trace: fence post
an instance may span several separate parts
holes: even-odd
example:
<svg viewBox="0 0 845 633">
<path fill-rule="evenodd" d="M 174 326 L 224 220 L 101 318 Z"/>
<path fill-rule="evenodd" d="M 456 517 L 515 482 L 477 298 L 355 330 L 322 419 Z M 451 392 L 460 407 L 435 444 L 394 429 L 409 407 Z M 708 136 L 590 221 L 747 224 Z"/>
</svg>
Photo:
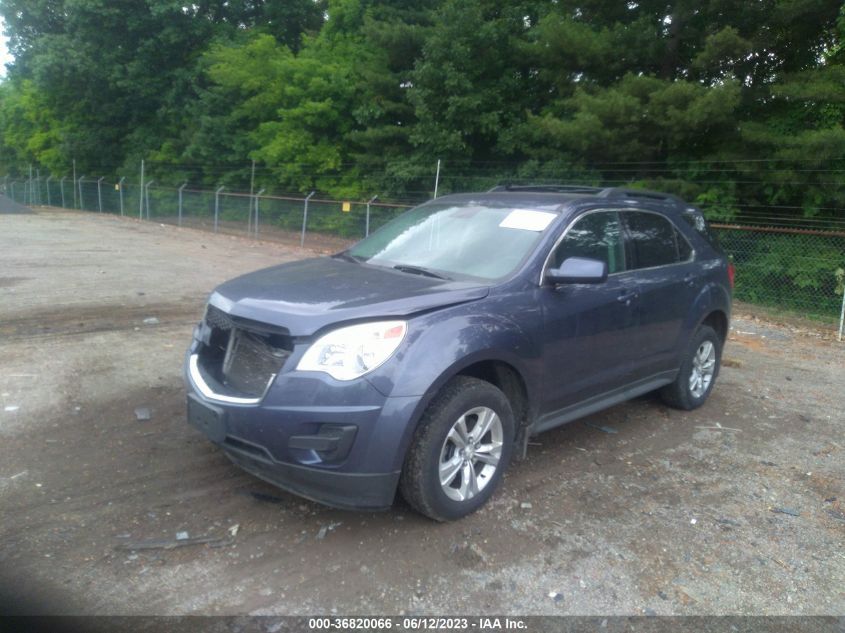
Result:
<svg viewBox="0 0 845 633">
<path fill-rule="evenodd" d="M 73 159 L 73 175 L 72 179 L 73 185 L 73 204 L 75 209 L 77 205 L 76 194 L 76 159 Z"/>
<path fill-rule="evenodd" d="M 3 191 L 4 195 L 7 193 L 8 189 L 8 181 L 9 177 L 8 174 L 4 176 L 4 180 Z"/>
<path fill-rule="evenodd" d="M 259 199 L 262 193 L 266 190 L 261 188 L 255 196 L 255 218 L 254 225 L 255 237 L 258 238 L 259 226 Z"/>
<path fill-rule="evenodd" d="M 308 211 L 309 199 L 317 192 L 313 191 L 304 199 L 303 223 L 302 225 L 301 236 L 301 241 L 300 246 L 304 247 L 306 231 Z"/>
<path fill-rule="evenodd" d="M 436 175 L 435 182 L 434 193 L 433 197 L 436 198 L 437 196 L 439 183 L 441 163 L 441 159 L 437 159 Z"/>
<path fill-rule="evenodd" d="M 250 199 L 248 217 L 248 236 L 251 232 L 252 226 L 252 217 L 254 189 L 255 183 L 255 159 L 252 159 L 251 169 L 250 190 Z"/>
<path fill-rule="evenodd" d="M 123 184 L 126 177 L 121 177 L 118 183 L 119 197 L 120 211 L 120 215 L 123 216 L 124 214 L 124 207 L 123 188 Z"/>
<path fill-rule="evenodd" d="M 218 232 L 219 210 L 219 196 L 225 187 L 221 186 L 215 191 L 215 203 L 214 226 L 214 233 Z"/>
<path fill-rule="evenodd" d="M 843 298 L 841 311 L 838 337 L 838 341 L 841 342 L 843 335 L 843 326 L 845 326 L 845 288 L 843 291 Z"/>
<path fill-rule="evenodd" d="M 100 177 L 97 181 L 98 203 L 98 208 L 101 214 L 103 210 L 102 205 L 101 184 L 104 178 L 105 177 Z"/>
<path fill-rule="evenodd" d="M 25 190 L 26 193 L 28 189 L 28 196 L 29 204 L 31 207 L 34 203 L 33 198 L 33 182 L 32 169 L 32 165 L 30 162 L 29 169 L 29 177 L 28 186 Z"/>
<path fill-rule="evenodd" d="M 146 218 L 149 222 L 151 213 L 150 215 L 149 191 L 150 187 L 154 182 L 153 178 L 146 183 L 144 191 L 142 191 L 142 200 L 145 200 L 146 204 Z"/>
<path fill-rule="evenodd" d="M 35 192 L 35 198 L 36 204 L 41 205 L 40 179 L 40 169 L 36 169 Z"/>
<path fill-rule="evenodd" d="M 81 175 L 78 181 L 79 197 L 79 206 L 80 210 L 84 210 L 84 204 L 82 186 L 84 175 Z"/>
<path fill-rule="evenodd" d="M 50 180 L 53 179 L 52 173 L 47 179 L 46 181 L 47 197 L 48 206 L 52 206 L 51 202 L 50 185 Z"/>
<path fill-rule="evenodd" d="M 10 183 L 11 193 L 11 199 L 16 202 L 14 189 L 15 181 L 13 181 Z"/>
<path fill-rule="evenodd" d="M 60 180 L 60 188 L 62 204 L 62 209 L 66 208 L 65 199 L 64 186 L 64 182 L 67 176 L 63 176 Z"/>
<path fill-rule="evenodd" d="M 365 229 L 365 237 L 369 236 L 370 218 L 370 208 L 372 203 L 375 202 L 379 195 L 374 195 L 366 204 Z"/>
<path fill-rule="evenodd" d="M 144 159 L 141 160 L 140 175 L 140 183 L 139 206 L 139 219 L 143 220 L 144 200 L 144 163 Z"/>
<path fill-rule="evenodd" d="M 181 185 L 178 190 L 178 226 L 181 227 L 182 225 L 183 203 L 183 191 L 187 184 L 187 181 Z"/>
</svg>

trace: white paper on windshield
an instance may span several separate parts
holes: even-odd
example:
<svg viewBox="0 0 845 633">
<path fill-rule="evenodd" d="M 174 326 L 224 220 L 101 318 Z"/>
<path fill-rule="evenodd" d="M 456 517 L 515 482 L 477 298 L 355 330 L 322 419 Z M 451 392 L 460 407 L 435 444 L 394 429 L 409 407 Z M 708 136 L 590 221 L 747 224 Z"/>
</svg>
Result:
<svg viewBox="0 0 845 633">
<path fill-rule="evenodd" d="M 499 226 L 503 228 L 519 229 L 523 230 L 539 232 L 544 231 L 556 216 L 556 214 L 542 211 L 517 209 L 508 214 L 501 222 Z"/>
</svg>

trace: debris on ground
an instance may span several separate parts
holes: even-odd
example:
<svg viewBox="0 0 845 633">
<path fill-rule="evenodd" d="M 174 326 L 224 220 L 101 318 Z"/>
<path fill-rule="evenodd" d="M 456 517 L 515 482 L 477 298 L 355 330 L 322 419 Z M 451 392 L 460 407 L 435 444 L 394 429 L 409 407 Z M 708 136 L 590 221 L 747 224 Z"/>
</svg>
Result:
<svg viewBox="0 0 845 633">
<path fill-rule="evenodd" d="M 143 324 L 148 325 L 155 325 L 160 323 L 159 319 L 155 317 L 150 317 L 143 319 Z"/>
<path fill-rule="evenodd" d="M 321 526 L 317 534 L 316 539 L 319 540 L 323 540 L 329 531 L 333 531 L 343 523 L 341 522 L 334 522 Z"/>
<path fill-rule="evenodd" d="M 721 364 L 723 367 L 740 368 L 744 367 L 742 361 L 736 359 L 723 357 L 721 360 Z"/>
<path fill-rule="evenodd" d="M 226 544 L 230 541 L 216 537 L 195 537 L 179 540 L 162 539 L 123 543 L 120 544 L 115 547 L 116 550 L 127 551 L 152 550 L 162 549 L 167 550 L 187 546 L 205 544 L 212 546 Z"/>
<path fill-rule="evenodd" d="M 482 566 L 488 562 L 489 558 L 488 554 L 476 543 L 470 543 L 466 541 L 462 543 L 453 543 L 450 547 L 450 554 L 453 560 L 459 567 L 466 568 L 470 568 Z"/>
<path fill-rule="evenodd" d="M 741 429 L 734 428 L 730 427 L 723 427 L 720 423 L 716 422 L 714 426 L 696 426 L 695 428 L 699 429 L 710 430 L 730 431 L 737 432 L 742 432 Z"/>
<path fill-rule="evenodd" d="M 137 421 L 147 421 L 151 420 L 152 412 L 149 407 L 139 407 L 134 410 Z"/>
<path fill-rule="evenodd" d="M 785 507 L 774 507 L 770 509 L 772 512 L 777 513 L 784 514 L 796 517 L 800 517 L 800 511 L 791 508 Z"/>
<path fill-rule="evenodd" d="M 564 596 L 560 593 L 556 591 L 551 591 L 547 594 L 549 598 L 551 598 L 555 603 L 560 602 L 562 601 Z"/>
<path fill-rule="evenodd" d="M 233 538 L 237 536 L 240 526 L 239 524 L 234 524 L 227 529 L 229 533 Z"/>
<path fill-rule="evenodd" d="M 584 424 L 589 427 L 603 432 L 609 434 L 617 434 L 618 430 L 612 427 L 606 426 L 596 425 L 585 420 Z"/>
<path fill-rule="evenodd" d="M 523 509 L 532 509 L 533 505 L 529 502 L 523 502 L 521 503 L 520 504 L 520 508 Z"/>
<path fill-rule="evenodd" d="M 845 513 L 839 510 L 833 509 L 826 509 L 826 513 L 833 518 L 838 520 L 845 521 Z"/>
<path fill-rule="evenodd" d="M 23 476 L 27 474 L 28 473 L 27 469 L 9 477 L 8 479 L 10 480 L 14 480 Z"/>
<path fill-rule="evenodd" d="M 180 531 L 176 533 L 176 540 L 180 541 L 187 540 L 190 538 L 189 533 L 186 531 Z"/>
<path fill-rule="evenodd" d="M 17 405 L 8 405 L 4 407 L 4 411 L 7 412 L 16 412 L 21 408 Z"/>
</svg>

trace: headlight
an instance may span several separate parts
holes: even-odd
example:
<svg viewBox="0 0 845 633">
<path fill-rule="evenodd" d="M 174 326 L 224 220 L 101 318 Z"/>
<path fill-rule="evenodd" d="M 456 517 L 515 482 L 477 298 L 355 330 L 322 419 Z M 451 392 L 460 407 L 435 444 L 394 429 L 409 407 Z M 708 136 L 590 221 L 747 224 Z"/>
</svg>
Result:
<svg viewBox="0 0 845 633">
<path fill-rule="evenodd" d="M 357 378 L 375 369 L 390 358 L 403 340 L 407 329 L 407 324 L 403 321 L 381 321 L 339 328 L 321 337 L 307 350 L 297 365 L 297 371 L 321 371 L 327 373 L 337 380 L 345 381 Z"/>
</svg>

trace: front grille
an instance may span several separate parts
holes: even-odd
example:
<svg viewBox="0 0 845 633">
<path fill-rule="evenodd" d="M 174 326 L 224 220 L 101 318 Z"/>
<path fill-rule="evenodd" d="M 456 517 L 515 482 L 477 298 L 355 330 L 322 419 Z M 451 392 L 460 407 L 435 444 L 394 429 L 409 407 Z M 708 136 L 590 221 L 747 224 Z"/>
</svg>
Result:
<svg viewBox="0 0 845 633">
<path fill-rule="evenodd" d="M 221 310 L 210 304 L 206 308 L 205 322 L 209 327 L 227 331 L 233 329 L 234 325 L 231 317 Z"/>
<path fill-rule="evenodd" d="M 234 318 L 210 304 L 206 310 L 205 325 L 210 330 L 210 334 L 198 352 L 200 367 L 216 393 L 229 396 L 259 397 L 263 395 L 272 377 L 278 373 L 293 350 L 292 339 L 286 335 L 271 332 L 277 328 Z"/>
<path fill-rule="evenodd" d="M 231 332 L 232 342 L 224 360 L 223 369 L 224 384 L 242 393 L 254 396 L 262 395 L 271 377 L 279 371 L 291 352 L 282 348 L 274 347 L 258 335 L 236 328 Z"/>
</svg>

